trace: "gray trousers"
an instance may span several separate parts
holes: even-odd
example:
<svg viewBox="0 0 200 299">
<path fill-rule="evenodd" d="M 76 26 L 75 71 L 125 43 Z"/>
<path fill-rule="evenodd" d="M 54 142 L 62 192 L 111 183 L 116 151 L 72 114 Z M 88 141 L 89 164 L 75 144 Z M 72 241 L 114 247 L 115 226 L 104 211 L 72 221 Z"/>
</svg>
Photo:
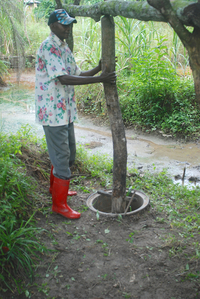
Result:
<svg viewBox="0 0 200 299">
<path fill-rule="evenodd" d="M 65 180 L 70 178 L 71 174 L 70 168 L 73 164 L 75 160 L 76 150 L 76 146 L 74 128 L 73 122 L 68 125 L 58 126 L 54 127 L 50 126 L 43 126 L 43 127 L 45 134 L 48 150 L 49 155 L 51 162 L 54 167 L 53 174 L 57 177 Z"/>
</svg>

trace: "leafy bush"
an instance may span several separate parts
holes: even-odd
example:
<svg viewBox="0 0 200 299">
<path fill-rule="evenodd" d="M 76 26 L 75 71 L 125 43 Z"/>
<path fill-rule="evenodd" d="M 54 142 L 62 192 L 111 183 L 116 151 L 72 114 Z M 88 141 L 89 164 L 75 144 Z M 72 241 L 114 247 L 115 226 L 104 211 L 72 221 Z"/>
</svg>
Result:
<svg viewBox="0 0 200 299">
<path fill-rule="evenodd" d="M 191 79 L 182 78 L 177 75 L 172 64 L 166 57 L 166 47 L 163 39 L 159 42 L 157 47 L 152 49 L 147 50 L 139 57 L 132 58 L 132 73 L 125 82 L 119 82 L 119 87 L 120 103 L 122 111 L 122 115 L 125 123 L 138 125 L 152 130 L 161 129 L 174 135 L 181 134 L 188 135 L 197 133 L 200 127 L 199 117 L 200 113 L 198 109 L 195 106 L 195 95 L 193 83 Z"/>
</svg>

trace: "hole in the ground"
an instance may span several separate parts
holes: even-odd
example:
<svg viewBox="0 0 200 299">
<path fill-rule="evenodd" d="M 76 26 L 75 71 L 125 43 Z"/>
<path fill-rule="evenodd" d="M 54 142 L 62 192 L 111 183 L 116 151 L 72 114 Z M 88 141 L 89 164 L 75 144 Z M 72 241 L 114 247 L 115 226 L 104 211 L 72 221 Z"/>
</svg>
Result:
<svg viewBox="0 0 200 299">
<path fill-rule="evenodd" d="M 97 212 L 98 212 L 103 215 L 112 216 L 118 216 L 119 214 L 111 213 L 111 201 L 112 197 L 111 196 L 107 196 L 102 194 L 95 193 L 90 196 L 89 197 L 87 201 L 87 205 L 92 211 Z M 149 206 L 149 199 L 147 195 L 140 191 L 136 191 L 133 200 L 130 205 L 126 213 L 120 213 L 121 216 L 122 215 L 130 215 L 135 214 L 143 210 Z M 131 197 L 127 197 L 126 200 L 128 206 L 129 200 L 130 202 Z M 108 191 L 105 191 L 111 194 L 112 190 Z"/>
</svg>

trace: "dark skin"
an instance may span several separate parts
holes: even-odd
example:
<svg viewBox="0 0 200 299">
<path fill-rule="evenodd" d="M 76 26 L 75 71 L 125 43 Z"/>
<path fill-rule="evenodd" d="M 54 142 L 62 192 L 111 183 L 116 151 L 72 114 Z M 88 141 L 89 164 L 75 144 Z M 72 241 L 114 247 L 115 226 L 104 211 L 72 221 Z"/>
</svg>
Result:
<svg viewBox="0 0 200 299">
<path fill-rule="evenodd" d="M 102 83 L 106 83 L 115 84 L 116 82 L 116 76 L 115 72 L 109 73 L 105 70 L 98 76 L 93 76 L 96 74 L 102 69 L 101 65 L 101 61 L 100 59 L 98 66 L 90 70 L 83 72 L 78 76 L 68 75 L 59 76 L 58 78 L 61 84 L 64 85 L 81 85 L 97 83 L 102 82 Z M 56 35 L 63 41 L 68 38 L 70 31 L 70 26 L 72 25 L 63 25 L 57 22 L 56 22 L 50 25 L 50 27 L 51 31 Z"/>
</svg>

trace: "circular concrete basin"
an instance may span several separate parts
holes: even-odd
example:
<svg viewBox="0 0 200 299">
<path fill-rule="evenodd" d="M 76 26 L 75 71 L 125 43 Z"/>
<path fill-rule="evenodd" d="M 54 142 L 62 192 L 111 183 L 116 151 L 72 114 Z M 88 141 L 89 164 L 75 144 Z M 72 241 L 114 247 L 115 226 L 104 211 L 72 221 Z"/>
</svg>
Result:
<svg viewBox="0 0 200 299">
<path fill-rule="evenodd" d="M 112 190 L 105 190 L 107 191 L 105 192 L 110 194 L 108 195 L 99 194 L 98 192 L 94 193 L 88 197 L 87 202 L 87 206 L 93 211 L 102 215 L 109 216 L 113 217 L 121 215 L 132 215 L 137 213 L 143 210 L 149 206 L 150 201 L 147 195 L 141 191 L 136 191 L 132 202 L 130 206 L 130 207 L 126 213 L 111 213 L 111 198 Z M 131 197 L 126 197 L 127 204 L 127 206 L 129 202 Z M 133 193 L 135 191 L 132 191 L 132 195 Z"/>
</svg>

